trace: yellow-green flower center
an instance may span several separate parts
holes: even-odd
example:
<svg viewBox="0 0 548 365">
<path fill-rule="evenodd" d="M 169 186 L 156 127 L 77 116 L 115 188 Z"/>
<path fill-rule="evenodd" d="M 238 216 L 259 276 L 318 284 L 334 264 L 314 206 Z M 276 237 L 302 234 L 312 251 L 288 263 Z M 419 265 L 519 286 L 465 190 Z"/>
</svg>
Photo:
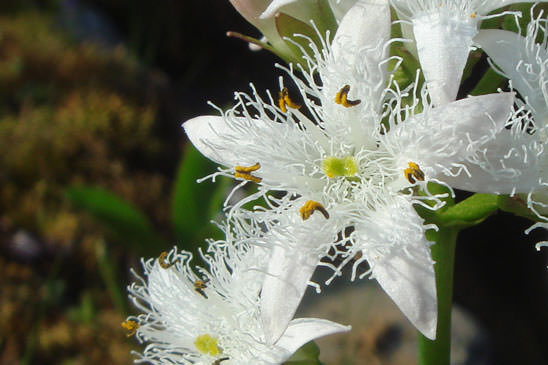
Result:
<svg viewBox="0 0 548 365">
<path fill-rule="evenodd" d="M 213 337 L 208 334 L 204 334 L 199 336 L 198 336 L 194 342 L 194 344 L 200 353 L 204 354 L 208 354 L 212 356 L 218 356 L 223 351 L 219 348 L 217 344 L 219 339 Z"/>
<path fill-rule="evenodd" d="M 341 176 L 349 177 L 353 176 L 358 172 L 358 168 L 355 160 L 353 156 L 348 156 L 343 158 L 333 157 L 329 157 L 325 158 L 322 162 L 322 169 L 325 174 L 330 178 Z"/>
</svg>

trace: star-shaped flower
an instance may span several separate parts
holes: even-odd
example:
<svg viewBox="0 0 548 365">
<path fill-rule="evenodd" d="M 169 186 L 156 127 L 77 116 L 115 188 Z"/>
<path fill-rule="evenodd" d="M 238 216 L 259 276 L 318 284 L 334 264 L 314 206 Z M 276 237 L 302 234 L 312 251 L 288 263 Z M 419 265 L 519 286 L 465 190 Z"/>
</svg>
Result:
<svg viewBox="0 0 548 365">
<path fill-rule="evenodd" d="M 242 200 L 237 206 L 271 191 L 287 191 L 287 198 L 271 203 L 271 219 L 264 217 L 263 221 L 274 221 L 271 237 L 265 237 L 266 242 L 274 240 L 275 250 L 265 285 L 274 289 L 266 291 L 271 295 L 292 304 L 283 308 L 287 322 L 292 315 L 303 294 L 314 268 L 331 249 L 341 252 L 336 246 L 344 242 L 343 264 L 355 260 L 354 273 L 359 262 L 367 260 L 371 268 L 369 272 L 381 285 L 415 326 L 429 338 L 435 338 L 436 322 L 436 290 L 429 244 L 423 234 L 430 228 L 412 207 L 430 200 L 435 210 L 441 202 L 428 193 L 427 182 L 440 180 L 446 175 L 459 175 L 463 162 L 503 128 L 513 102 L 513 94 L 496 94 L 465 99 L 434 108 L 429 104 L 425 93 L 418 95 L 413 106 L 402 107 L 401 93 L 387 88 L 387 52 L 390 33 L 390 10 L 384 1 L 364 2 L 358 1 L 342 20 L 332 44 L 325 44 L 322 50 L 315 49 L 315 58 L 308 58 L 310 73 L 302 70 L 304 81 L 294 75 L 291 69 L 286 69 L 301 94 L 297 103 L 282 83 L 278 101 L 269 94 L 265 102 L 254 89 L 252 96 L 236 93 L 237 106 L 220 116 L 201 116 L 185 122 L 183 126 L 192 143 L 206 156 L 229 168 L 218 173 L 259 184 L 259 193 Z M 271 342 L 280 337 L 282 325 L 268 325 Z M 422 103 L 422 113 L 413 112 Z M 278 310 L 265 308 L 264 314 Z"/>
<path fill-rule="evenodd" d="M 264 279 L 263 266 L 265 257 L 262 251 L 253 246 L 242 245 L 237 242 L 216 242 L 210 246 L 210 255 L 202 255 L 209 266 L 209 270 L 198 268 L 194 271 L 191 266 L 192 255 L 184 251 L 178 254 L 175 249 L 154 259 L 143 262 L 145 279 L 140 278 L 128 288 L 132 300 L 142 314 L 130 317 L 122 325 L 141 342 L 146 342 L 147 346 L 136 362 L 203 365 L 280 364 L 286 360 L 300 347 L 311 340 L 330 334 L 348 331 L 349 327 L 325 320 L 310 318 L 295 319 L 289 322 L 278 340 L 268 344 L 261 322 L 259 297 Z"/>
<path fill-rule="evenodd" d="M 511 128 L 504 130 L 491 142 L 486 147 L 477 160 L 473 168 L 477 177 L 484 173 L 483 184 L 489 192 L 513 195 L 519 193 L 525 194 L 522 198 L 542 222 L 548 220 L 548 154 L 546 153 L 548 146 L 548 44 L 546 37 L 546 19 L 539 16 L 528 23 L 526 37 L 513 32 L 501 30 L 484 30 L 473 39 L 488 55 L 493 62 L 496 70 L 510 80 L 512 87 L 518 91 L 523 100 L 516 100 L 522 113 L 517 113 L 512 120 Z M 462 188 L 478 188 L 475 183 L 463 180 L 458 186 Z M 548 223 L 540 223 L 532 227 L 542 226 L 548 227 Z"/>
</svg>

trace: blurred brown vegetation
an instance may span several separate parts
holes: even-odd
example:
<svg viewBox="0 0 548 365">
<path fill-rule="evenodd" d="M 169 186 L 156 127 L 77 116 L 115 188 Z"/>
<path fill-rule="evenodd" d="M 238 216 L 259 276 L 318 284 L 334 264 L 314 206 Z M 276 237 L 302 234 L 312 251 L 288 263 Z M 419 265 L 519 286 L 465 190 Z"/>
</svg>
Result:
<svg viewBox="0 0 548 365">
<path fill-rule="evenodd" d="M 30 363 L 120 364 L 130 362 L 129 346 L 119 326 L 124 316 L 106 295 L 97 261 L 103 238 L 98 227 L 82 214 L 75 211 L 64 197 L 65 188 L 74 184 L 100 185 L 117 193 L 146 211 L 158 222 L 165 221 L 167 201 L 166 176 L 132 163 L 141 160 L 149 163 L 159 156 L 160 142 L 151 129 L 157 115 L 158 94 L 163 81 L 158 75 L 146 70 L 121 46 L 109 49 L 90 43 L 75 43 L 54 26 L 55 18 L 45 12 L 28 11 L 0 17 L 0 186 L 0 246 L 4 257 L 0 257 L 0 364 L 14 364 L 20 361 Z M 112 254 L 115 260 L 124 253 L 113 249 Z"/>
</svg>

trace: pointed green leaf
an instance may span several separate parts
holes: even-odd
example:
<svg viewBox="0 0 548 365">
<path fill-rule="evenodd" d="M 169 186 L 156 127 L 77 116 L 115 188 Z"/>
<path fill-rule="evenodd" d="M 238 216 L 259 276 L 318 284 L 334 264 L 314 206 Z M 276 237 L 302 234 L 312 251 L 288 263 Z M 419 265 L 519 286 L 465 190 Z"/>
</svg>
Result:
<svg viewBox="0 0 548 365">
<path fill-rule="evenodd" d="M 213 227 L 210 222 L 220 210 L 230 184 L 230 180 L 218 178 L 214 184 L 209 180 L 197 184 L 196 180 L 215 172 L 217 165 L 206 158 L 189 143 L 185 148 L 184 154 L 178 169 L 174 186 L 172 204 L 172 223 L 180 246 L 184 246 L 188 249 L 195 248 L 203 243 L 203 239 L 207 238 Z"/>
<path fill-rule="evenodd" d="M 303 50 L 308 53 L 310 49 L 309 45 L 310 40 L 321 50 L 321 42 L 317 33 L 312 26 L 305 23 L 291 16 L 284 13 L 278 13 L 275 17 L 275 24 L 280 37 L 290 39 L 291 41 L 286 40 L 286 43 L 298 60 L 302 60 Z M 295 34 L 305 36 L 306 38 L 299 36 L 295 36 Z M 305 62 L 299 62 L 304 66 L 305 66 Z"/>
<path fill-rule="evenodd" d="M 164 243 L 156 234 L 151 223 L 145 215 L 130 203 L 113 193 L 100 188 L 92 187 L 71 187 L 66 192 L 66 197 L 75 207 L 83 210 L 90 215 L 113 235 L 113 239 L 133 250 L 138 250 L 139 255 L 155 255 L 161 250 Z"/>
<path fill-rule="evenodd" d="M 330 6 L 328 0 L 315 0 L 316 4 L 313 8 L 317 12 L 312 18 L 321 36 L 325 37 L 328 30 L 333 37 L 338 27 L 336 19 Z"/>
</svg>

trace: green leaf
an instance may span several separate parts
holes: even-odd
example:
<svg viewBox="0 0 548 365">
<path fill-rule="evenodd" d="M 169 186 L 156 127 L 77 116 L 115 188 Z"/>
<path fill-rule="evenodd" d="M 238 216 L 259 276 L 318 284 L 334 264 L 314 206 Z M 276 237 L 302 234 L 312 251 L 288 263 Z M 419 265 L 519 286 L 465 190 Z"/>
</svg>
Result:
<svg viewBox="0 0 548 365">
<path fill-rule="evenodd" d="M 316 0 L 316 5 L 311 8 L 317 12 L 313 17 L 314 21 L 319 33 L 322 37 L 326 37 L 326 32 L 329 31 L 332 37 L 334 35 L 338 27 L 336 19 L 330 6 L 328 0 Z"/>
<path fill-rule="evenodd" d="M 482 194 L 478 193 L 471 196 L 463 201 L 448 208 L 444 211 L 438 214 L 436 218 L 438 223 L 446 227 L 464 227 L 478 224 L 489 216 L 498 209 L 498 196 L 490 194 Z"/>
<path fill-rule="evenodd" d="M 312 26 L 305 23 L 291 16 L 284 13 L 278 13 L 275 17 L 276 28 L 281 38 L 288 38 L 293 41 L 285 41 L 287 45 L 298 60 L 302 60 L 303 52 L 303 48 L 307 53 L 310 49 L 309 44 L 311 39 L 320 50 L 322 48 L 320 39 L 317 33 Z M 303 67 L 307 67 L 305 62 L 300 62 Z M 299 36 L 293 36 L 296 34 L 302 35 L 308 38 L 306 38 Z"/>
<path fill-rule="evenodd" d="M 212 226 L 210 222 L 220 210 L 230 184 L 230 180 L 226 178 L 217 178 L 214 185 L 209 179 L 199 184 L 195 181 L 216 171 L 216 165 L 202 155 L 189 143 L 185 148 L 183 158 L 178 169 L 174 186 L 171 212 L 172 224 L 178 240 L 178 245 L 183 245 L 188 249 L 197 248 L 212 231 Z"/>
<path fill-rule="evenodd" d="M 92 216 L 95 220 L 109 231 L 115 240 L 133 250 L 137 249 L 139 254 L 144 256 L 155 255 L 165 246 L 162 241 L 154 231 L 152 225 L 146 216 L 131 204 L 120 197 L 110 192 L 100 188 L 92 187 L 71 187 L 66 192 L 67 199 L 76 207 L 83 210 Z"/>
<path fill-rule="evenodd" d="M 307 343 L 297 350 L 290 359 L 289 359 L 283 364 L 290 365 L 320 365 L 321 363 L 319 360 L 320 349 L 315 342 L 312 341 Z"/>
</svg>

